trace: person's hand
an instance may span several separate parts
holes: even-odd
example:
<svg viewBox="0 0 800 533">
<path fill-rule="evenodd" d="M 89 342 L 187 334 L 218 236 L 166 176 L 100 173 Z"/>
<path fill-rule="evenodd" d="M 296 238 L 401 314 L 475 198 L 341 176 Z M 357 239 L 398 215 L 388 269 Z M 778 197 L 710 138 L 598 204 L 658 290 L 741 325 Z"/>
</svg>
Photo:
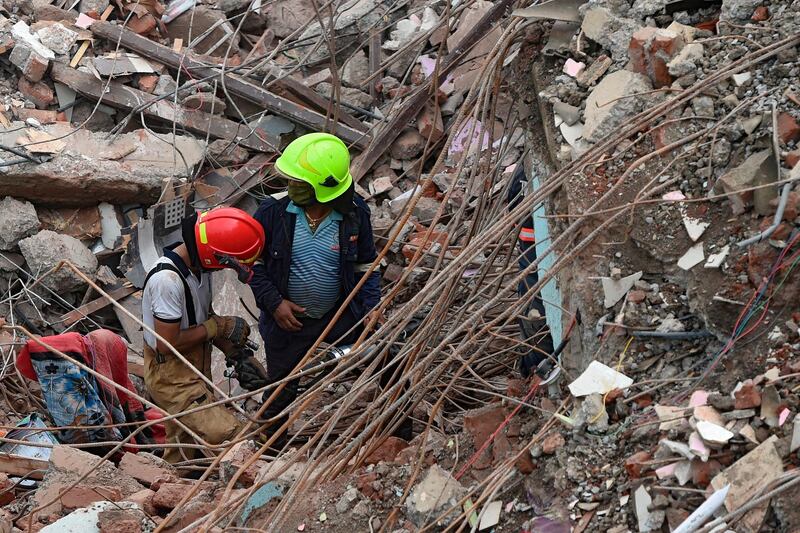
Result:
<svg viewBox="0 0 800 533">
<path fill-rule="evenodd" d="M 244 389 L 252 391 L 257 390 L 269 384 L 269 380 L 266 371 L 249 350 L 242 351 L 230 361 L 233 365 L 237 380 Z"/>
<path fill-rule="evenodd" d="M 280 328 L 286 331 L 299 331 L 302 327 L 302 322 L 296 317 L 296 313 L 304 313 L 306 309 L 288 300 L 284 299 L 273 313 L 273 316 Z"/>
<path fill-rule="evenodd" d="M 218 339 L 222 339 L 230 341 L 235 346 L 243 346 L 247 340 L 250 334 L 250 327 L 243 318 L 234 316 L 224 316 L 212 315 L 204 324 L 207 329 L 207 340 Z"/>
</svg>

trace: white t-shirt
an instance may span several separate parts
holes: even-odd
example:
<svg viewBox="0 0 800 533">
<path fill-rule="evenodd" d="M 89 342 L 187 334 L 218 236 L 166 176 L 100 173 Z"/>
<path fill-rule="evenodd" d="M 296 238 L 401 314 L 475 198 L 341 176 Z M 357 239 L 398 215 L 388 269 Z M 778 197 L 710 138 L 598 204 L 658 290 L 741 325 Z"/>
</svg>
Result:
<svg viewBox="0 0 800 533">
<path fill-rule="evenodd" d="M 147 283 L 142 296 L 142 312 L 144 324 L 151 328 L 155 329 L 155 319 L 165 322 L 180 322 L 180 329 L 188 329 L 189 325 L 186 309 L 185 289 L 179 274 L 170 270 L 163 270 L 154 274 Z M 201 324 L 208 319 L 211 303 L 210 274 L 203 272 L 199 279 L 192 273 L 185 277 L 192 293 L 197 324 Z M 156 338 L 145 329 L 144 334 L 144 340 L 151 348 L 156 349 Z M 156 264 L 163 263 L 168 263 L 176 266 L 174 262 L 166 257 L 161 257 Z"/>
</svg>

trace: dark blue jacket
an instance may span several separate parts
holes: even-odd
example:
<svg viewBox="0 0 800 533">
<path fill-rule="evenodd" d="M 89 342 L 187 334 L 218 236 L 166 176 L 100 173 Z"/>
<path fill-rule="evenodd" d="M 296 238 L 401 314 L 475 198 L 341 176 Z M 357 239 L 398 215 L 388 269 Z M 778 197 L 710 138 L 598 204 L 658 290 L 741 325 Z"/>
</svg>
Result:
<svg viewBox="0 0 800 533">
<path fill-rule="evenodd" d="M 253 275 L 250 285 L 261 313 L 259 324 L 261 334 L 266 338 L 278 328 L 272 314 L 288 293 L 288 284 L 296 215 L 285 210 L 290 201 L 287 196 L 278 201 L 270 197 L 261 203 L 253 217 L 264 227 L 266 242 L 261 259 L 253 268 Z M 364 272 L 377 256 L 368 206 L 359 196 L 354 195 L 354 210 L 340 222 L 340 265 L 342 292 L 346 295 L 350 293 L 362 276 Z M 380 302 L 380 275 L 377 268 L 362 287 L 348 307 L 359 320 Z"/>
</svg>

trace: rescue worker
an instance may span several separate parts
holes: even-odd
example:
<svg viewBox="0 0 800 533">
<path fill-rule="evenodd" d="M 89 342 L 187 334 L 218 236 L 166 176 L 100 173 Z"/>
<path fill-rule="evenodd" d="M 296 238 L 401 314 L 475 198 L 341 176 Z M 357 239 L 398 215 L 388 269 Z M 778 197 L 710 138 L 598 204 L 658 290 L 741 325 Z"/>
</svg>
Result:
<svg viewBox="0 0 800 533">
<path fill-rule="evenodd" d="M 229 366 L 233 365 L 242 387 L 253 390 L 266 384 L 266 372 L 245 347 L 250 329 L 243 318 L 234 316 L 216 316 L 211 309 L 210 271 L 227 267 L 237 270 L 240 281 L 247 282 L 253 264 L 260 256 L 264 246 L 264 234 L 261 225 L 241 209 L 225 207 L 194 214 L 184 219 L 182 229 L 183 242 L 169 246 L 147 276 L 142 297 L 143 322 L 166 340 L 196 368 L 190 369 L 164 343 L 149 332 L 144 333 L 145 384 L 155 404 L 171 415 L 214 402 L 214 392 L 197 374 L 197 370 L 210 379 L 212 343 L 222 350 Z M 209 444 L 218 444 L 233 437 L 242 425 L 232 411 L 222 405 L 182 416 L 178 419 Z M 191 443 L 189 436 L 173 422 L 166 422 L 166 444 Z M 174 462 L 193 458 L 194 454 L 178 447 L 166 447 L 164 459 Z"/>
<path fill-rule="evenodd" d="M 350 158 L 347 146 L 338 138 L 328 133 L 313 133 L 302 136 L 290 143 L 275 163 L 276 170 L 288 180 L 288 196 L 278 200 L 268 197 L 253 215 L 263 227 L 267 239 L 262 260 L 256 263 L 250 284 L 260 311 L 259 329 L 265 345 L 268 375 L 271 382 L 282 380 L 290 374 L 331 321 L 345 299 L 377 256 L 368 207 L 362 198 L 354 193 L 354 182 L 349 170 Z M 352 343 L 364 329 L 359 324 L 380 301 L 380 275 L 376 270 L 369 277 L 323 341 L 342 345 Z M 288 415 L 282 412 L 297 398 L 298 380 L 289 382 L 265 410 L 263 417 L 269 419 L 284 414 L 272 427 L 278 428 Z M 276 447 L 281 447 L 286 438 L 284 433 L 276 441 Z M 391 372 L 385 372 L 382 376 L 390 377 Z"/>
<path fill-rule="evenodd" d="M 525 317 L 518 319 L 522 339 L 531 345 L 519 359 L 519 370 L 523 377 L 527 378 L 546 357 L 554 351 L 552 336 L 546 323 L 545 307 L 539 292 L 527 307 L 523 310 Z M 528 215 L 522 221 L 518 238 L 519 253 L 518 264 L 520 272 L 524 270 L 537 259 L 535 234 L 532 216 Z M 508 192 L 509 210 L 513 209 L 530 190 L 530 186 L 521 161 L 515 169 Z M 538 283 L 538 272 L 534 268 L 518 285 L 518 295 L 523 298 L 529 290 Z"/>
</svg>

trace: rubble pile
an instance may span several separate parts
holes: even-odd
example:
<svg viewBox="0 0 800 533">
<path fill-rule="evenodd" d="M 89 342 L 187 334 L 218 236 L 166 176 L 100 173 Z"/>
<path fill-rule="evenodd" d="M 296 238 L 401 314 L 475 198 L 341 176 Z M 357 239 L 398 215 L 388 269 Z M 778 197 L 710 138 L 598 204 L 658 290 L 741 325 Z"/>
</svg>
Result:
<svg viewBox="0 0 800 533">
<path fill-rule="evenodd" d="M 2 410 L 0 457 L 0 531 L 182 531 L 204 527 L 277 531 L 413 531 L 467 528 L 489 531 L 695 531 L 710 523 L 720 531 L 792 531 L 800 527 L 796 508 L 800 441 L 798 244 L 800 240 L 800 2 L 796 0 L 596 0 L 515 5 L 510 0 L 400 3 L 364 0 L 322 7 L 308 0 L 143 2 L 86 0 L 70 3 L 4 1 L 0 17 L 0 312 L 14 328 L 0 331 Z M 110 461 L 65 445 L 20 457 L 9 431 L 43 406 L 38 384 L 26 383 L 13 369 L 13 351 L 24 335 L 109 328 L 129 342 L 129 373 L 142 377 L 142 327 L 122 309 L 140 317 L 142 281 L 163 247 L 180 238 L 180 220 L 189 210 L 232 204 L 252 212 L 260 200 L 286 187 L 271 164 L 288 142 L 309 131 L 331 131 L 350 146 L 356 190 L 368 203 L 378 250 L 388 321 L 318 380 L 304 381 L 288 447 L 277 457 L 256 439 L 233 442 L 218 456 L 182 465 L 204 476 L 199 482 L 184 478 L 155 455 L 127 450 Z M 520 340 L 520 318 L 540 318 L 526 306 L 540 293 L 555 346 L 560 378 L 541 386 L 537 378 L 519 379 L 515 361 L 531 348 L 531 339 Z M 213 274 L 215 312 L 243 316 L 257 308 L 249 290 L 229 271 Z M 534 218 L 539 281 L 518 293 L 520 219 Z M 408 383 L 383 391 L 365 369 L 392 346 Z M 412 416 L 417 436 L 409 442 L 388 434 L 405 412 Z M 513 174 L 523 168 L 528 179 L 520 204 L 508 201 Z M 215 361 L 214 380 L 227 395 L 242 391 Z"/>
</svg>

